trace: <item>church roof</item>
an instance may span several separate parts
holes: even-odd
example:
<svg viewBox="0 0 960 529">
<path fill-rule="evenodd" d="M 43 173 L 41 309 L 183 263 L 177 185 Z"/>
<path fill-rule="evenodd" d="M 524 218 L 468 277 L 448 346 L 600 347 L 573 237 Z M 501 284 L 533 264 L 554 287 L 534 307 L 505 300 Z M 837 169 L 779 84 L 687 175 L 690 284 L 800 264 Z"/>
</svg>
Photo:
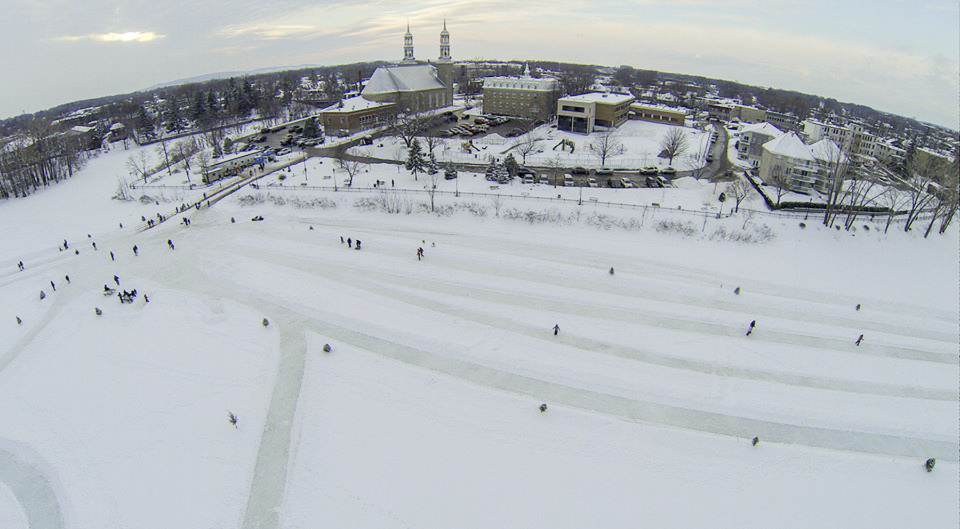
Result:
<svg viewBox="0 0 960 529">
<path fill-rule="evenodd" d="M 434 66 L 427 64 L 414 64 L 412 65 L 405 65 L 378 67 L 366 84 L 362 92 L 363 96 L 400 92 L 409 92 L 445 88 L 444 84 L 439 80 Z"/>
</svg>

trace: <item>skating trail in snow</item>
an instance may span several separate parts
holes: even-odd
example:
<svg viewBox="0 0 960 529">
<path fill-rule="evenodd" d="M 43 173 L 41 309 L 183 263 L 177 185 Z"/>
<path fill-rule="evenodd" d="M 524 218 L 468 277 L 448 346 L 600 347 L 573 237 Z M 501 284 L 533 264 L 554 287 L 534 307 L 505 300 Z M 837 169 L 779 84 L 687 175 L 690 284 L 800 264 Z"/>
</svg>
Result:
<svg viewBox="0 0 960 529">
<path fill-rule="evenodd" d="M 358 194 L 321 193 L 337 207 L 322 209 L 241 205 L 234 197 L 190 214 L 192 226 L 169 223 L 138 233 L 129 220 L 156 213 L 157 203 L 112 205 L 102 199 L 125 157 L 95 160 L 99 190 L 84 203 L 99 248 L 74 255 L 55 249 L 63 236 L 76 237 L 78 219 L 63 215 L 69 192 L 29 198 L 33 208 L 0 208 L 0 221 L 27 226 L 32 214 L 48 217 L 35 232 L 43 241 L 2 235 L 29 265 L 22 273 L 12 266 L 0 273 L 0 437 L 30 448 L 44 464 L 13 468 L 0 451 L 1 517 L 15 501 L 32 527 L 62 519 L 62 527 L 302 527 L 318 524 L 365 527 L 458 526 L 467 518 L 485 526 L 665 526 L 787 524 L 798 519 L 813 525 L 956 526 L 957 464 L 957 270 L 955 241 L 898 235 L 840 240 L 831 232 L 777 225 L 778 240 L 761 246 L 698 241 L 653 230 L 606 230 L 584 224 L 531 226 L 486 216 L 387 215 L 351 207 Z M 101 292 L 114 275 L 152 300 L 125 305 Z M 683 495 L 695 498 L 710 518 L 666 508 Z M 360 252 L 339 243 L 340 235 L 364 241 Z M 53 279 L 59 287 L 40 302 L 36 294 Z M 940 461 L 931 475 L 921 469 L 927 456 Z M 798 496 L 824 508 L 798 510 Z M 237 429 L 227 422 L 227 410 L 239 414 Z M 751 319 L 758 323 L 750 338 L 743 335 Z M 171 197 L 170 205 L 197 197 Z"/>
</svg>

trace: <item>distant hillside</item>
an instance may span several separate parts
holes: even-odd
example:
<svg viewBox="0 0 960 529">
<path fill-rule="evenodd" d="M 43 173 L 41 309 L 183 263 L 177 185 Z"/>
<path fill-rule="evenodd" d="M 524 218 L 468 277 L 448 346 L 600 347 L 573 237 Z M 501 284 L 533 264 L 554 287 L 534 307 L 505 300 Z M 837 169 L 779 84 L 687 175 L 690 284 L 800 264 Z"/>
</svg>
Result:
<svg viewBox="0 0 960 529">
<path fill-rule="evenodd" d="M 321 65 L 307 64 L 301 65 L 277 67 L 268 67 L 246 71 L 232 71 L 211 73 L 198 76 L 180 79 L 164 83 L 154 85 L 141 91 L 147 92 L 164 88 L 194 83 L 202 83 L 210 80 L 223 79 L 227 79 L 233 77 L 241 77 L 285 71 L 299 70 L 313 68 L 321 68 Z"/>
</svg>

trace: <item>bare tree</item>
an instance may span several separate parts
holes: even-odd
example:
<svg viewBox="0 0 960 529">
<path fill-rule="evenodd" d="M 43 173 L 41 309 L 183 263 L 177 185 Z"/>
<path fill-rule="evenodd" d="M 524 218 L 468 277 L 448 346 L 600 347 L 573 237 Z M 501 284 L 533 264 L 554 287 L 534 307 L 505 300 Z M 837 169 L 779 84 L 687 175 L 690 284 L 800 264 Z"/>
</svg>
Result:
<svg viewBox="0 0 960 529">
<path fill-rule="evenodd" d="M 148 168 L 149 160 L 145 150 L 141 150 L 135 155 L 133 155 L 128 158 L 126 165 L 131 175 L 137 178 L 143 178 L 144 183 L 146 183 L 149 172 L 149 166 Z"/>
<path fill-rule="evenodd" d="M 682 129 L 678 127 L 673 127 L 661 141 L 660 146 L 664 154 L 669 157 L 669 165 L 671 165 L 674 158 L 686 151 L 688 144 L 686 135 Z"/>
<path fill-rule="evenodd" d="M 504 198 L 501 194 L 497 194 L 490 197 L 491 202 L 495 210 L 495 216 L 498 217 L 504 203 Z"/>
<path fill-rule="evenodd" d="M 605 166 L 607 157 L 618 155 L 623 153 L 626 150 L 620 141 L 615 129 L 610 128 L 598 134 L 596 140 L 589 145 L 593 151 L 600 159 L 601 163 L 601 167 Z"/>
<path fill-rule="evenodd" d="M 930 185 L 932 198 L 930 204 L 931 217 L 924 234 L 925 239 L 930 234 L 936 221 L 941 221 L 939 233 L 945 232 L 956 212 L 958 194 L 957 183 L 958 175 L 956 169 L 957 162 L 954 162 L 953 167 L 941 164 L 942 170 L 938 176 L 938 183 Z"/>
<path fill-rule="evenodd" d="M 563 163 L 561 160 L 560 156 L 556 156 L 547 161 L 547 165 L 553 181 L 554 187 L 558 184 L 563 168 Z"/>
<path fill-rule="evenodd" d="M 538 138 L 533 137 L 530 132 L 525 132 L 518 140 L 514 148 L 522 156 L 522 164 L 526 165 L 526 157 L 536 151 Z"/>
<path fill-rule="evenodd" d="M 771 168 L 769 182 L 765 182 L 773 185 L 776 192 L 776 205 L 779 206 L 782 198 L 789 190 L 789 178 L 787 169 L 782 163 L 776 163 Z"/>
<path fill-rule="evenodd" d="M 904 176 L 909 184 L 909 208 L 903 231 L 909 231 L 923 210 L 935 199 L 934 195 L 928 192 L 930 185 L 935 181 L 941 161 L 936 158 L 930 158 L 920 163 L 915 158 L 904 167 Z"/>
<path fill-rule="evenodd" d="M 897 212 L 907 205 L 909 201 L 909 195 L 894 186 L 889 186 L 881 195 L 879 199 L 883 205 L 888 211 L 888 216 L 885 226 L 884 233 L 887 233 L 894 217 Z"/>
<path fill-rule="evenodd" d="M 428 132 L 423 135 L 424 143 L 426 147 L 426 153 L 428 157 L 434 156 L 434 150 L 438 147 L 443 144 L 441 138 L 432 132 Z"/>
<path fill-rule="evenodd" d="M 398 116 L 394 125 L 394 128 L 398 135 L 403 141 L 406 147 L 409 149 L 418 135 L 420 135 L 424 127 L 424 119 L 419 113 L 407 113 Z"/>
<path fill-rule="evenodd" d="M 348 154 L 345 144 L 340 144 L 336 149 L 334 153 L 334 159 L 337 168 L 342 170 L 348 175 L 347 187 L 352 187 L 352 182 L 355 176 L 361 172 L 367 165 L 360 161 L 355 157 Z"/>
<path fill-rule="evenodd" d="M 739 211 L 739 207 L 741 203 L 747 196 L 750 188 L 746 181 L 742 178 L 738 178 L 726 188 L 728 195 L 733 196 L 735 200 L 735 213 Z"/>
<path fill-rule="evenodd" d="M 428 172 L 425 178 L 425 185 L 430 201 L 431 212 L 435 212 L 435 196 L 439 182 L 444 178 L 440 171 L 434 171 L 432 172 Z"/>
<path fill-rule="evenodd" d="M 844 223 L 845 230 L 850 230 L 858 215 L 862 212 L 864 208 L 872 204 L 879 198 L 879 194 L 873 193 L 873 189 L 876 185 L 875 181 L 866 175 L 855 172 L 855 177 L 848 181 L 844 193 L 848 203 L 847 214 Z"/>
<path fill-rule="evenodd" d="M 708 164 L 707 160 L 708 158 L 711 145 L 711 141 L 704 141 L 700 147 L 693 156 L 694 166 L 692 172 L 693 177 L 698 180 L 703 176 L 704 170 Z"/>
</svg>

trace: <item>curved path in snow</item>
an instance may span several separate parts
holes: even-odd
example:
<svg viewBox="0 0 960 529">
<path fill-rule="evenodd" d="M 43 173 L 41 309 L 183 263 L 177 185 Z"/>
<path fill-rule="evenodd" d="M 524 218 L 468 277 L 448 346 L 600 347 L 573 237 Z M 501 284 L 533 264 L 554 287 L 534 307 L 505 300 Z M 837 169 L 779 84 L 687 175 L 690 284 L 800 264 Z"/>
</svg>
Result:
<svg viewBox="0 0 960 529">
<path fill-rule="evenodd" d="M 59 501 L 45 474 L 34 465 L 29 463 L 28 459 L 36 460 L 38 456 L 26 447 L 6 440 L 0 440 L 0 482 L 8 487 L 19 504 L 27 520 L 29 529 L 61 529 L 63 525 Z"/>
</svg>

